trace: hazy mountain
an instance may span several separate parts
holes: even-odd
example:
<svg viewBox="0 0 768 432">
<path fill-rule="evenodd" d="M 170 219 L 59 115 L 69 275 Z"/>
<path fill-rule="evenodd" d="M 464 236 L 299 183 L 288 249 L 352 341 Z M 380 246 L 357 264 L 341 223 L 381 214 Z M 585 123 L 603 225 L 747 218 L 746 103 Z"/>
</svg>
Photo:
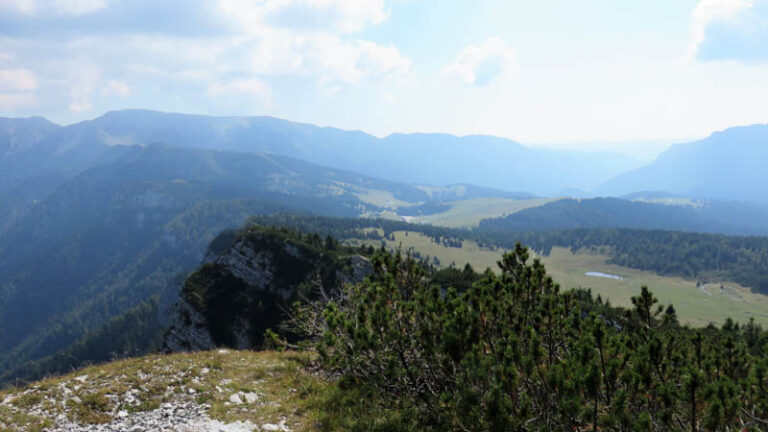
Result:
<svg viewBox="0 0 768 432">
<path fill-rule="evenodd" d="M 180 147 L 266 153 L 286 156 L 334 168 L 353 171 L 398 182 L 430 185 L 435 199 L 443 200 L 485 196 L 511 196 L 507 191 L 520 191 L 542 195 L 557 194 L 569 189 L 590 189 L 620 173 L 637 166 L 636 162 L 619 154 L 544 150 L 536 150 L 506 139 L 487 136 L 458 137 L 445 134 L 396 134 L 381 139 L 358 131 L 349 131 L 292 122 L 269 117 L 218 117 L 165 113 L 143 110 L 126 110 L 108 113 L 96 119 L 61 127 L 39 117 L 24 119 L 0 119 L 0 198 L 5 204 L 0 211 L 0 233 L 66 181 L 87 168 L 116 160 L 132 145 L 167 144 Z M 462 188 L 444 188 L 459 183 Z"/>
<path fill-rule="evenodd" d="M 146 147 L 124 146 L 116 160 L 86 170 L 74 176 L 0 235 L 0 370 L 7 370 L 66 348 L 110 319 L 154 296 L 161 296 L 161 307 L 173 300 L 177 287 L 174 282 L 199 263 L 209 241 L 223 229 L 238 226 L 251 214 L 287 211 L 343 216 L 356 216 L 381 209 L 359 199 L 371 191 L 384 190 L 399 201 L 427 199 L 427 194 L 419 189 L 311 164 L 282 156 L 177 148 L 160 145 Z"/>
<path fill-rule="evenodd" d="M 48 154 L 56 155 L 53 162 L 60 166 L 75 167 L 96 157 L 108 146 L 135 144 L 164 143 L 182 147 L 261 152 L 288 156 L 335 168 L 359 172 L 400 182 L 443 186 L 458 183 L 466 183 L 512 191 L 523 191 L 539 194 L 555 194 L 566 188 L 591 189 L 620 173 L 637 166 L 637 162 L 626 156 L 604 152 L 582 152 L 532 149 L 510 140 L 489 136 L 470 136 L 460 137 L 444 134 L 394 134 L 382 139 L 357 131 L 349 131 L 292 122 L 269 117 L 217 117 L 164 113 L 142 110 L 127 110 L 108 113 L 96 119 L 68 126 L 49 135 L 39 147 Z"/>
<path fill-rule="evenodd" d="M 648 165 L 618 176 L 596 190 L 602 194 L 622 195 L 638 191 L 661 190 L 680 195 L 701 198 L 752 201 L 768 203 L 768 172 L 765 167 L 768 162 L 768 125 L 752 125 L 754 126 L 737 127 L 718 132 L 702 140 L 673 146 Z"/>
<path fill-rule="evenodd" d="M 555 229 L 586 228 L 634 228 L 745 235 L 768 235 L 768 208 L 756 204 L 732 202 L 702 201 L 693 201 L 685 205 L 673 205 L 654 202 L 632 201 L 614 198 L 579 199 L 565 199 L 554 201 L 544 205 L 523 210 L 501 218 L 487 219 L 480 222 L 480 229 L 519 231 L 543 231 Z"/>
<path fill-rule="evenodd" d="M 0 159 L 10 158 L 19 153 L 29 149 L 34 146 L 49 134 L 61 127 L 41 117 L 19 118 L 0 118 Z"/>
</svg>

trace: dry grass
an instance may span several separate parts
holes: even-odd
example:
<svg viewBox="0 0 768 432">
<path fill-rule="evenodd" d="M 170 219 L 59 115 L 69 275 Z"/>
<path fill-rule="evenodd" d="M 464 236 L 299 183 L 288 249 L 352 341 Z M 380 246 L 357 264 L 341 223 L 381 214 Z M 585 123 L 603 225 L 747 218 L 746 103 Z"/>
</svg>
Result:
<svg viewBox="0 0 768 432">
<path fill-rule="evenodd" d="M 450 202 L 450 208 L 444 212 L 431 215 L 409 218 L 410 221 L 454 228 L 465 227 L 476 227 L 482 219 L 501 217 L 530 208 L 541 206 L 559 198 L 540 198 L 524 200 L 517 200 L 502 198 L 474 198 L 465 200 Z"/>
<path fill-rule="evenodd" d="M 695 281 L 677 277 L 663 276 L 650 272 L 609 264 L 607 255 L 582 252 L 574 254 L 563 248 L 554 248 L 550 255 L 542 258 L 549 274 L 565 289 L 579 287 L 590 288 L 594 294 L 610 300 L 616 306 L 631 307 L 631 297 L 639 294 L 641 286 L 647 285 L 663 304 L 673 304 L 681 321 L 694 326 L 705 326 L 710 323 L 721 324 L 729 317 L 739 322 L 746 322 L 751 318 L 768 327 L 768 296 L 753 293 L 747 288 L 733 282 L 723 281 L 724 290 L 720 290 L 720 284 L 713 286 L 697 287 Z M 462 248 L 454 248 L 435 243 L 429 237 L 413 232 L 394 232 L 395 241 L 386 240 L 388 248 L 396 249 L 402 245 L 403 249 L 412 248 L 422 254 L 437 257 L 444 267 L 453 263 L 460 268 L 469 262 L 479 272 L 488 267 L 498 272 L 497 263 L 504 251 L 481 248 L 473 241 L 465 241 Z M 585 272 L 600 272 L 622 276 L 624 280 L 617 280 L 586 276 Z M 368 242 L 377 247 L 379 242 Z"/>
<path fill-rule="evenodd" d="M 176 401 L 194 402 L 209 405 L 209 417 L 227 422 L 246 420 L 259 424 L 276 423 L 283 419 L 294 431 L 310 430 L 319 414 L 306 408 L 317 404 L 318 397 L 332 384 L 304 370 L 313 354 L 289 352 L 285 353 L 219 350 L 215 351 L 166 355 L 153 355 L 85 368 L 75 373 L 42 381 L 23 388 L 12 388 L 0 392 L 0 430 L 41 430 L 52 425 L 52 420 L 62 414 L 81 424 L 96 424 L 109 422 L 120 409 L 130 412 L 157 409 L 162 403 Z M 259 397 L 252 403 L 231 403 L 231 395 L 254 393 Z"/>
<path fill-rule="evenodd" d="M 259 424 L 284 422 L 292 431 L 349 431 L 408 432 L 415 431 L 415 415 L 391 406 L 364 386 L 347 387 L 308 371 L 315 355 L 310 352 L 293 352 L 216 350 L 204 352 L 147 356 L 88 367 L 69 375 L 47 379 L 22 388 L 0 390 L 0 431 L 41 431 L 54 425 L 53 419 L 63 415 L 82 424 L 96 424 L 110 421 L 120 410 L 130 412 L 155 409 L 167 402 L 194 402 L 207 407 L 209 417 L 225 422 L 246 421 Z M 232 403 L 229 398 L 238 394 L 254 394 L 259 397 L 251 403 Z"/>
</svg>

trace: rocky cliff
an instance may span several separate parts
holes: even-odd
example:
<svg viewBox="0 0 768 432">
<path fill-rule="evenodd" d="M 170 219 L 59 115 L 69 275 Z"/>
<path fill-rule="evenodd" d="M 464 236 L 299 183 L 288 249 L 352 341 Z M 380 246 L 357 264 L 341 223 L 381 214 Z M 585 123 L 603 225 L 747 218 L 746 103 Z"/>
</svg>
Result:
<svg viewBox="0 0 768 432">
<path fill-rule="evenodd" d="M 180 300 L 174 307 L 172 323 L 164 339 L 164 350 L 168 352 L 212 349 L 218 347 L 245 349 L 260 348 L 263 344 L 263 336 L 266 329 L 274 328 L 286 318 L 286 311 L 296 301 L 313 297 L 318 286 L 331 290 L 344 284 L 361 282 L 371 271 L 370 261 L 341 247 L 331 239 L 322 240 L 316 235 L 304 235 L 290 231 L 259 227 L 251 227 L 240 231 L 230 231 L 223 233 L 212 242 L 203 264 L 187 278 L 181 291 Z"/>
</svg>

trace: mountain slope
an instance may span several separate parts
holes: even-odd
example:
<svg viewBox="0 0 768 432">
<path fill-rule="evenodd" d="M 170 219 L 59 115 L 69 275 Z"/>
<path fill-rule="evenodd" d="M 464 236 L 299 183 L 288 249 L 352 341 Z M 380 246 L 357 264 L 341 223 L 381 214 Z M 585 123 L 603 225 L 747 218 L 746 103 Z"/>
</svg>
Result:
<svg viewBox="0 0 768 432">
<path fill-rule="evenodd" d="M 164 350 L 169 351 L 205 350 L 220 347 L 243 349 L 257 349 L 263 347 L 266 329 L 275 329 L 286 317 L 286 312 L 294 302 L 313 298 L 318 294 L 314 288 L 318 284 L 333 293 L 343 284 L 357 284 L 373 271 L 369 260 L 339 245 L 332 239 L 324 241 L 316 235 L 257 226 L 252 226 L 241 231 L 223 233 L 212 242 L 207 261 L 188 277 L 182 288 L 171 325 L 164 339 Z"/>
<path fill-rule="evenodd" d="M 78 432 L 95 431 L 208 431 L 225 432 L 278 431 L 317 431 L 317 422 L 327 416 L 324 398 L 336 389 L 335 383 L 318 374 L 309 373 L 306 366 L 313 358 L 313 354 L 296 352 L 266 352 L 217 350 L 207 352 L 155 355 L 118 361 L 85 368 L 61 377 L 52 378 L 23 387 L 0 391 L 0 430 L 13 432 L 24 431 Z"/>
<path fill-rule="evenodd" d="M 94 154 L 98 155 L 105 147 L 119 145 L 161 143 L 184 147 L 244 151 L 254 151 L 287 156 L 335 168 L 359 172 L 400 182 L 439 185 L 467 183 L 511 191 L 521 190 L 538 194 L 553 194 L 567 188 L 591 189 L 610 178 L 638 165 L 634 160 L 617 154 L 536 150 L 506 139 L 488 136 L 470 136 L 460 137 L 444 134 L 394 134 L 385 138 L 379 138 L 360 132 L 296 123 L 269 117 L 217 117 L 164 113 L 142 110 L 127 110 L 108 113 L 98 118 L 66 127 L 49 136 L 42 145 L 48 153 L 57 155 L 58 163 L 73 166 L 88 160 Z"/>
<path fill-rule="evenodd" d="M 30 208 L 40 198 L 53 190 L 62 180 L 53 173 L 41 176 L 30 176 L 28 170 L 32 164 L 21 161 L 22 155 L 29 153 L 47 136 L 61 127 L 39 116 L 29 118 L 0 118 L 0 203 L 0 234 L 15 220 Z"/>
<path fill-rule="evenodd" d="M 19 118 L 4 118 L 0 117 L 0 160 L 10 158 L 19 153 L 28 150 L 33 147 L 38 143 L 46 136 L 61 127 L 41 117 Z"/>
<path fill-rule="evenodd" d="M 598 198 L 581 200 L 567 199 L 558 200 L 536 207 L 526 209 L 500 218 L 482 220 L 479 226 L 481 230 L 524 231 L 543 231 L 555 229 L 588 228 L 634 228 L 745 235 L 768 235 L 768 209 L 758 205 L 739 203 L 726 203 L 714 201 L 695 202 L 696 205 L 674 205 L 610 198 Z"/>
<path fill-rule="evenodd" d="M 124 156 L 112 163 L 100 165 L 78 174 L 41 203 L 35 206 L 0 237 L 0 369 L 8 371 L 66 348 L 89 332 L 152 296 L 160 296 L 160 311 L 172 302 L 179 278 L 199 263 L 209 241 L 223 229 L 239 226 L 252 214 L 292 211 L 341 216 L 354 216 L 381 209 L 362 200 L 357 196 L 380 187 L 398 199 L 424 199 L 427 193 L 419 189 L 314 165 L 279 156 L 175 148 L 156 145 L 147 147 L 123 147 Z"/>
<path fill-rule="evenodd" d="M 621 195 L 639 191 L 661 190 L 680 195 L 713 199 L 753 201 L 768 203 L 768 191 L 765 187 L 768 182 L 765 165 L 768 160 L 768 125 L 754 125 L 750 126 L 732 128 L 717 132 L 702 140 L 673 146 L 648 165 L 620 175 L 601 186 L 597 191 L 602 194 Z"/>
</svg>

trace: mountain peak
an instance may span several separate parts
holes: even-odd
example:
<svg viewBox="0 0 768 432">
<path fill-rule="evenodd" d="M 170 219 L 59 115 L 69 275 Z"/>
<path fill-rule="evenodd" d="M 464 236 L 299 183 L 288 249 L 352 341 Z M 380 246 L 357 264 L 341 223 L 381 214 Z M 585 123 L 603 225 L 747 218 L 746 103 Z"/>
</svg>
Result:
<svg viewBox="0 0 768 432">
<path fill-rule="evenodd" d="M 730 201 L 752 201 L 768 203 L 768 192 L 764 187 L 768 180 L 764 165 L 768 158 L 768 124 L 756 124 L 731 128 L 716 132 L 703 139 L 673 146 L 648 165 L 620 175 L 597 189 L 599 193 L 619 196 L 645 190 L 663 190 L 672 194 L 694 198 Z"/>
</svg>

